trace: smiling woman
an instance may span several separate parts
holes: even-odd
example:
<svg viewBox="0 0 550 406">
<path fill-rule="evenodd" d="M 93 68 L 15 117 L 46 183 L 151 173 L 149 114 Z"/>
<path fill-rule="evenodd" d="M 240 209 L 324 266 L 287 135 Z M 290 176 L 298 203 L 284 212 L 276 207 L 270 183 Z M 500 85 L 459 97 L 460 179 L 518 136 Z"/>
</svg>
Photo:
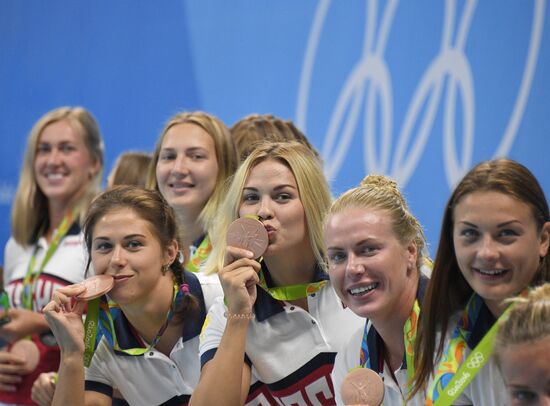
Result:
<svg viewBox="0 0 550 406">
<path fill-rule="evenodd" d="M 21 175 L 12 210 L 12 237 L 6 245 L 5 256 L 5 284 L 12 307 L 9 311 L 10 322 L 0 328 L 0 337 L 10 342 L 29 336 L 40 352 L 40 361 L 37 368 L 30 374 L 22 368 L 23 359 L 3 349 L 0 354 L 0 402 L 20 404 L 29 404 L 32 383 L 41 372 L 56 371 L 59 363 L 59 350 L 42 315 L 42 309 L 51 299 L 52 293 L 56 288 L 81 281 L 85 273 L 85 264 L 79 218 L 85 211 L 91 199 L 99 190 L 103 165 L 103 145 L 97 123 L 91 114 L 81 107 L 62 107 L 49 112 L 39 119 L 30 132 Z"/>
<path fill-rule="evenodd" d="M 455 189 L 445 209 L 441 234 L 432 274 L 419 324 L 419 332 L 416 347 L 418 353 L 415 390 L 425 389 L 429 404 L 442 405 L 458 404 L 483 405 L 490 404 L 499 405 L 507 403 L 504 382 L 491 354 L 499 319 L 504 319 L 509 299 L 526 294 L 529 288 L 550 280 L 550 215 L 547 200 L 537 180 L 525 166 L 508 159 L 499 159 L 480 163 L 468 172 Z"/>
<path fill-rule="evenodd" d="M 424 237 L 422 228 L 410 211 L 395 182 L 385 176 L 371 175 L 362 180 L 361 185 L 346 192 L 333 203 L 325 222 L 324 234 L 326 243 L 330 279 L 343 304 L 365 319 L 363 325 L 352 334 L 348 344 L 338 353 L 332 374 L 338 404 L 344 404 L 340 391 L 347 374 L 358 367 L 372 369 L 383 377 L 385 392 L 383 402 L 390 405 L 424 405 L 422 395 L 408 400 L 413 371 L 414 355 L 413 346 L 416 335 L 416 324 L 427 281 L 420 271 L 423 260 Z"/>
<path fill-rule="evenodd" d="M 74 308 L 70 303 L 84 291 L 80 284 L 62 288 L 54 292 L 54 300 L 44 308 L 46 318 L 61 347 L 62 363 L 53 401 L 53 405 L 111 405 L 113 388 L 117 388 L 127 402 L 133 405 L 154 405 L 166 402 L 185 404 L 199 379 L 198 336 L 208 309 L 214 298 L 222 294 L 217 277 L 185 272 L 178 258 L 179 242 L 174 212 L 158 192 L 130 186 L 117 186 L 97 197 L 92 203 L 84 224 L 85 244 L 96 274 L 114 277 L 114 286 L 108 293 L 109 299 L 117 303 L 119 309 L 110 309 L 107 298 L 102 297 L 99 313 L 94 320 L 109 320 L 102 328 L 102 336 L 89 366 L 84 368 L 84 337 L 91 333 L 91 329 L 83 330 L 82 320 L 83 302 L 77 300 Z"/>
<path fill-rule="evenodd" d="M 148 173 L 147 185 L 161 193 L 175 211 L 181 233 L 182 250 L 188 259 L 186 263 L 186 269 L 195 272 L 199 271 L 206 260 L 212 248 L 208 232 L 227 186 L 227 181 L 237 168 L 238 162 L 237 153 L 231 135 L 222 121 L 212 115 L 202 112 L 181 112 L 169 119 L 159 137 Z"/>
</svg>

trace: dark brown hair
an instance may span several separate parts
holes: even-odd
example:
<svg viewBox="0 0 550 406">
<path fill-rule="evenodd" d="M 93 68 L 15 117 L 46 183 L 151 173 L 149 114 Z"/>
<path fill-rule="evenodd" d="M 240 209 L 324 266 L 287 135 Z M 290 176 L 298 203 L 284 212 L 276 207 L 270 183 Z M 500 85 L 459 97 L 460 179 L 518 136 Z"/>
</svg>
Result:
<svg viewBox="0 0 550 406">
<path fill-rule="evenodd" d="M 548 204 L 543 191 L 536 178 L 526 167 L 515 161 L 502 158 L 479 163 L 465 175 L 453 192 L 445 208 L 438 247 L 432 274 L 424 300 L 419 320 L 419 329 L 415 348 L 416 360 L 413 394 L 424 387 L 442 353 L 449 319 L 454 313 L 463 308 L 473 291 L 463 276 L 458 266 L 453 240 L 453 216 L 455 207 L 464 196 L 475 192 L 494 191 L 502 193 L 526 204 L 530 207 L 539 232 L 546 221 L 550 221 Z M 544 258 L 541 258 L 540 266 L 531 283 L 535 285 L 550 280 L 550 249 Z M 436 331 L 442 333 L 436 342 Z"/>
<path fill-rule="evenodd" d="M 87 270 L 90 266 L 93 236 L 93 232 L 97 223 L 105 214 L 114 210 L 125 208 L 133 210 L 140 218 L 149 223 L 151 232 L 158 240 L 160 246 L 164 249 L 174 240 L 179 242 L 177 225 L 174 212 L 159 192 L 128 185 L 119 185 L 98 195 L 92 202 L 83 225 L 84 239 L 89 256 Z M 174 321 L 179 322 L 197 310 L 197 301 L 188 293 L 175 313 Z M 173 275 L 175 280 L 180 286 L 185 283 L 184 265 L 177 258 L 171 263 L 169 268 Z"/>
</svg>

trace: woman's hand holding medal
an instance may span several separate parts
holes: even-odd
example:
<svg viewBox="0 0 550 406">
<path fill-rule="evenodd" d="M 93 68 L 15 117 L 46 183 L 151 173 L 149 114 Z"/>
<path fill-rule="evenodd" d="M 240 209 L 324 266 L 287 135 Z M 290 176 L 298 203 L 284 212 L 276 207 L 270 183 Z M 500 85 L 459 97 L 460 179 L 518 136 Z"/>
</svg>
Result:
<svg viewBox="0 0 550 406">
<path fill-rule="evenodd" d="M 55 291 L 52 301 L 44 307 L 43 311 L 47 321 L 52 331 L 56 338 L 62 352 L 83 354 L 84 350 L 84 328 L 82 320 L 82 315 L 86 307 L 86 302 L 96 298 L 108 292 L 114 286 L 114 280 L 111 276 L 105 275 L 97 275 L 86 280 L 78 284 L 66 286 Z"/>
<path fill-rule="evenodd" d="M 261 257 L 268 245 L 268 235 L 262 223 L 255 219 L 245 217 L 235 220 L 230 226 L 227 233 L 227 245 L 223 268 L 219 275 L 230 315 L 250 315 L 257 295 L 256 285 L 259 281 L 258 273 L 261 268 L 260 263 L 254 259 Z"/>
</svg>

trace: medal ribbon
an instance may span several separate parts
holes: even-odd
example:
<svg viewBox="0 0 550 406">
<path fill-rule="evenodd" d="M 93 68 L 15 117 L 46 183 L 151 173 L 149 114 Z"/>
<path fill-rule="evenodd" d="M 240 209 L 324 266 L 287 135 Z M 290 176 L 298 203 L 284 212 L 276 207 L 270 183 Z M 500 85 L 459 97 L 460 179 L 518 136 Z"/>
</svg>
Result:
<svg viewBox="0 0 550 406">
<path fill-rule="evenodd" d="M 34 271 L 38 249 L 38 244 L 35 245 L 23 283 L 23 286 L 21 294 L 21 302 L 26 310 L 33 310 L 33 291 L 36 281 L 43 271 L 45 267 L 59 246 L 60 243 L 68 231 L 73 222 L 73 213 L 71 210 L 63 219 L 55 233 L 49 246 L 44 258 L 41 263 L 38 269 Z"/>
<path fill-rule="evenodd" d="M 465 361 L 461 363 L 471 332 L 483 303 L 483 299 L 478 294 L 473 294 L 469 300 L 460 318 L 448 344 L 447 349 L 435 371 L 434 378 L 427 394 L 426 406 L 450 406 L 469 384 L 488 361 L 494 348 L 494 340 L 500 324 L 507 316 L 513 305 L 509 306 L 493 325 L 475 348 L 468 356 Z M 529 290 L 525 290 L 521 295 L 525 296 Z"/>
<path fill-rule="evenodd" d="M 260 280 L 258 285 L 276 300 L 290 301 L 305 298 L 309 295 L 317 292 L 323 288 L 328 282 L 327 280 L 305 284 L 299 284 L 280 287 L 275 287 L 269 288 L 267 285 L 264 273 L 260 270 L 259 276 Z"/>
<path fill-rule="evenodd" d="M 185 265 L 185 269 L 191 272 L 196 273 L 200 271 L 200 267 L 207 259 L 209 255 L 212 250 L 212 246 L 208 235 L 206 235 L 187 263 Z"/>
<path fill-rule="evenodd" d="M 8 295 L 6 291 L 2 289 L 0 293 L 0 327 L 10 321 L 10 319 L 8 315 L 8 311 L 10 307 L 9 299 Z"/>
<path fill-rule="evenodd" d="M 165 321 L 148 347 L 121 349 L 119 346 L 115 331 L 111 309 L 107 301 L 105 295 L 101 297 L 88 302 L 88 310 L 85 322 L 85 335 L 84 340 L 85 344 L 84 359 L 84 365 L 88 367 L 95 351 L 95 344 L 98 330 L 99 328 L 111 347 L 116 351 L 122 352 L 129 355 L 136 356 L 142 355 L 150 350 L 158 343 L 173 317 L 175 309 L 179 306 L 185 296 L 189 291 L 186 283 L 180 287 L 174 282 L 172 303 L 166 317 Z"/>
<path fill-rule="evenodd" d="M 403 331 L 405 350 L 405 354 L 409 391 L 414 373 L 414 348 L 417 335 L 418 321 L 420 312 L 420 308 L 418 300 L 415 300 L 412 310 L 404 325 Z M 371 364 L 370 359 L 367 341 L 368 329 L 368 322 L 366 322 L 360 351 L 360 367 L 373 369 Z"/>
</svg>

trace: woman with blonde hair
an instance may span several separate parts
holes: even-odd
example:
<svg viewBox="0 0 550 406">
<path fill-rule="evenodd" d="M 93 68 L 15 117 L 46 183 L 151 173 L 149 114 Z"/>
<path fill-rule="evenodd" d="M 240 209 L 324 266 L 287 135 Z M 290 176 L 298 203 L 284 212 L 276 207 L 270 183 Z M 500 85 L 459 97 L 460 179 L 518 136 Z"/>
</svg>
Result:
<svg viewBox="0 0 550 406">
<path fill-rule="evenodd" d="M 501 370 L 509 395 L 512 406 L 525 404 L 535 406 L 550 405 L 550 282 L 531 291 L 527 297 L 516 298 L 512 301 L 513 307 L 507 317 L 501 325 L 496 338 L 495 351 L 495 359 Z"/>
<path fill-rule="evenodd" d="M 148 174 L 147 186 L 159 191 L 175 210 L 181 235 L 182 249 L 187 255 L 186 269 L 197 273 L 206 260 L 212 248 L 208 231 L 224 195 L 229 177 L 237 170 L 238 162 L 236 149 L 228 129 L 219 119 L 210 114 L 202 112 L 181 112 L 170 118 L 162 131 L 156 146 Z"/>
<path fill-rule="evenodd" d="M 325 222 L 325 234 L 330 279 L 343 304 L 364 319 L 364 325 L 353 334 L 347 346 L 338 353 L 332 375 L 338 404 L 344 404 L 339 391 L 347 374 L 356 367 L 369 368 L 382 376 L 385 389 L 384 404 L 393 405 L 423 405 L 423 398 L 419 396 L 408 400 L 412 378 L 414 354 L 413 350 L 420 307 L 427 283 L 427 277 L 420 273 L 424 261 L 423 250 L 425 243 L 422 227 L 410 211 L 395 182 L 384 176 L 368 175 L 359 186 L 342 194 L 332 205 Z"/>
<path fill-rule="evenodd" d="M 0 328 L 0 337 L 10 342 L 30 337 L 40 351 L 40 363 L 32 373 L 23 375 L 23 359 L 4 350 L 0 351 L 0 402 L 23 404 L 31 403 L 30 392 L 33 381 L 42 372 L 58 370 L 59 350 L 50 333 L 42 312 L 56 288 L 80 281 L 84 278 L 85 263 L 79 219 L 86 209 L 92 197 L 99 191 L 103 166 L 103 145 L 97 123 L 91 114 L 81 107 L 61 107 L 47 113 L 37 121 L 30 132 L 21 175 L 12 210 L 12 238 L 8 241 L 5 251 L 5 284 L 12 307 L 8 313 L 11 321 Z"/>
<path fill-rule="evenodd" d="M 330 375 L 335 355 L 352 331 L 359 326 L 361 320 L 344 308 L 331 287 L 323 267 L 325 252 L 322 231 L 322 220 L 332 200 L 318 160 L 309 148 L 295 142 L 262 144 L 253 150 L 237 171 L 220 211 L 213 234 L 214 249 L 206 268 L 206 272 L 218 272 L 224 291 L 226 301 L 219 300 L 211 307 L 201 338 L 201 377 L 190 404 L 236 405 L 248 401 L 254 403 L 303 404 L 318 400 L 325 404 L 335 404 Z M 256 261 L 252 252 L 242 248 L 227 245 L 226 234 L 231 222 L 245 216 L 258 218 L 267 232 L 268 244 L 261 262 Z"/>
</svg>

